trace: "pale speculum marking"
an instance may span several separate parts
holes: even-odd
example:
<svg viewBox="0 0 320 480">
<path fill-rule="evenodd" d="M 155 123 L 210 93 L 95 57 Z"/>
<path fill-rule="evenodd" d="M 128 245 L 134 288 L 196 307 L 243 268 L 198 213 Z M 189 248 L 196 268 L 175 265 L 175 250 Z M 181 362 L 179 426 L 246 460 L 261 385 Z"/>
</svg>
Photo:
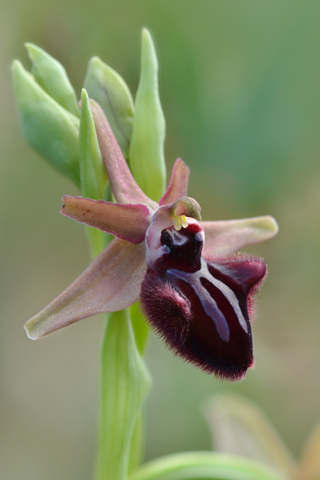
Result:
<svg viewBox="0 0 320 480">
<path fill-rule="evenodd" d="M 209 271 L 205 260 L 201 259 L 201 268 L 195 272 L 191 273 L 184 272 L 176 269 L 169 269 L 167 272 L 168 274 L 185 281 L 192 287 L 200 300 L 205 312 L 212 320 L 215 324 L 218 333 L 221 340 L 228 342 L 230 338 L 230 331 L 228 323 L 223 313 L 219 308 L 216 302 L 209 292 L 201 282 L 201 278 L 205 278 L 217 288 L 221 291 L 221 293 L 225 296 L 232 307 L 243 330 L 248 334 L 248 327 L 240 307 L 239 302 L 235 294 L 230 287 L 221 281 L 216 279 Z"/>
</svg>

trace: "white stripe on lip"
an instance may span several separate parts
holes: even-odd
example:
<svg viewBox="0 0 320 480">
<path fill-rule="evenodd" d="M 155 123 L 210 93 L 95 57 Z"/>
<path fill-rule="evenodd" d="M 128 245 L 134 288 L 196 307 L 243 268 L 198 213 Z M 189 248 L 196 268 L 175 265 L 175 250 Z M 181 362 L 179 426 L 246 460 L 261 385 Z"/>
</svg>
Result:
<svg viewBox="0 0 320 480">
<path fill-rule="evenodd" d="M 201 269 L 193 273 L 182 272 L 182 271 L 175 269 L 170 269 L 166 272 L 177 278 L 184 280 L 192 287 L 199 298 L 206 313 L 214 322 L 221 340 L 228 342 L 230 338 L 230 331 L 228 323 L 225 317 L 219 308 L 217 304 L 208 291 L 201 283 L 201 278 L 205 278 L 221 291 L 221 292 L 227 299 L 234 311 L 243 330 L 248 334 L 248 327 L 241 310 L 238 299 L 232 289 L 224 283 L 213 276 L 209 271 L 207 266 L 207 262 L 201 259 Z"/>
</svg>

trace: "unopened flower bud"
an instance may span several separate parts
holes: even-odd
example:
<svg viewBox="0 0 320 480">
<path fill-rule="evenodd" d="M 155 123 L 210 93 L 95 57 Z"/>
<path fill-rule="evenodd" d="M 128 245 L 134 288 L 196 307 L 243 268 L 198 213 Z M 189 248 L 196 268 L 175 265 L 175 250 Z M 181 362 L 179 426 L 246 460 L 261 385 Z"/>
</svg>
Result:
<svg viewBox="0 0 320 480">
<path fill-rule="evenodd" d="M 32 73 L 37 83 L 60 105 L 73 114 L 79 117 L 80 113 L 79 107 L 76 94 L 71 84 L 64 67 L 55 59 L 41 48 L 31 43 L 26 43 L 25 45 L 32 63 Z"/>
<path fill-rule="evenodd" d="M 36 81 L 32 74 L 26 71 L 20 62 L 16 60 L 12 66 L 13 81 L 20 119 L 21 127 L 25 138 L 29 145 L 48 161 L 52 165 L 69 178 L 79 187 L 80 185 L 80 164 L 79 143 L 78 139 L 79 135 L 79 119 L 56 102 Z"/>
<path fill-rule="evenodd" d="M 84 84 L 84 87 L 88 93 L 89 97 L 96 101 L 100 105 L 109 121 L 110 125 L 124 156 L 128 159 L 128 151 L 132 130 L 134 111 L 133 99 L 129 89 L 122 77 L 114 70 L 97 57 L 93 57 L 88 64 L 88 68 Z"/>
<path fill-rule="evenodd" d="M 160 101 L 158 87 L 158 64 L 155 50 L 150 33 L 145 28 L 142 33 L 141 69 L 139 85 L 135 102 L 135 112 L 132 137 L 131 140 L 129 154 L 129 161 L 131 169 L 135 179 L 139 185 L 149 197 L 156 201 L 160 199 L 164 193 L 166 181 L 166 172 L 164 156 L 165 121 Z"/>
</svg>

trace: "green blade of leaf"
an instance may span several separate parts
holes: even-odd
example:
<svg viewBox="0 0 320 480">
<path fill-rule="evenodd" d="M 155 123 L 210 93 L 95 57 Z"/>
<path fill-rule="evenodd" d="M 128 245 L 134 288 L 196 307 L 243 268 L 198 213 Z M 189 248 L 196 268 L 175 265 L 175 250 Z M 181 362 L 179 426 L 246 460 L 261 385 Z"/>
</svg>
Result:
<svg viewBox="0 0 320 480">
<path fill-rule="evenodd" d="M 77 100 L 76 94 L 71 84 L 64 67 L 55 59 L 41 48 L 31 43 L 26 43 L 25 45 L 32 63 L 32 73 L 37 83 L 59 104 L 75 116 L 79 117 L 80 115 L 79 106 Z"/>
<path fill-rule="evenodd" d="M 159 201 L 163 194 L 165 189 L 166 179 L 166 172 L 164 154 L 165 126 L 165 121 L 160 101 L 158 87 L 158 64 L 155 50 L 150 33 L 145 28 L 142 33 L 141 69 L 139 85 L 135 101 L 135 113 L 131 140 L 129 152 L 129 161 L 131 169 L 135 179 L 144 192 L 155 201 Z"/>
<path fill-rule="evenodd" d="M 87 91 L 90 98 L 94 99 L 102 108 L 109 122 L 113 132 L 120 146 L 124 156 L 127 158 L 129 145 L 132 132 L 134 109 L 133 100 L 129 88 L 121 76 L 117 72 L 107 65 L 98 57 L 93 57 L 89 62 L 86 77 L 84 83 L 84 87 Z"/>
<path fill-rule="evenodd" d="M 132 436 L 138 413 L 150 387 L 150 377 L 136 347 L 128 310 L 112 313 L 109 318 L 102 346 L 101 397 L 99 448 L 96 480 L 126 480 L 128 471 Z"/>
<path fill-rule="evenodd" d="M 218 394 L 209 399 L 206 403 L 205 408 L 205 415 L 209 423 L 213 437 L 215 450 L 226 453 L 242 455 L 256 459 L 277 470 L 287 479 L 291 479 L 296 469 L 296 465 L 295 460 L 282 440 L 265 415 L 254 403 L 239 395 L 229 394 Z"/>
<path fill-rule="evenodd" d="M 188 452 L 186 453 L 176 454 L 161 458 L 150 462 L 141 467 L 139 471 L 130 477 L 130 480 L 231 480 L 282 480 L 282 477 L 278 475 L 270 469 L 255 461 L 246 458 L 223 454 L 207 452 Z"/>
<path fill-rule="evenodd" d="M 53 166 L 69 178 L 80 188 L 80 162 L 79 143 L 78 139 L 79 135 L 79 119 L 61 106 L 42 89 L 31 74 L 25 70 L 20 62 L 16 60 L 12 66 L 13 81 L 20 119 L 21 127 L 25 138 L 29 145 L 49 162 Z"/>
</svg>

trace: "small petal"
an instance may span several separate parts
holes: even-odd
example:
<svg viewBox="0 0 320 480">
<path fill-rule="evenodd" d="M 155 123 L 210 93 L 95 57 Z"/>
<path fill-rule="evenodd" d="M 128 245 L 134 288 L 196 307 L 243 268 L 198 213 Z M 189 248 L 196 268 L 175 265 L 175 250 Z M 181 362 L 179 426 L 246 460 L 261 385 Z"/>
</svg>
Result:
<svg viewBox="0 0 320 480">
<path fill-rule="evenodd" d="M 189 167 L 179 158 L 175 162 L 173 167 L 171 176 L 169 184 L 165 193 L 159 202 L 160 206 L 172 203 L 178 200 L 178 199 L 187 195 L 188 185 L 188 179 L 190 171 Z"/>
<path fill-rule="evenodd" d="M 133 204 L 140 203 L 146 204 L 155 210 L 157 208 L 157 204 L 147 197 L 137 184 L 133 177 L 112 131 L 107 119 L 104 114 L 100 106 L 91 99 L 90 104 L 95 123 L 96 130 L 100 148 L 110 182 L 112 192 L 117 202 L 122 203 L 129 203 Z"/>
<path fill-rule="evenodd" d="M 149 219 L 150 213 L 148 208 L 144 205 L 116 204 L 111 202 L 107 202 L 103 200 L 94 200 L 81 197 L 66 196 L 62 197 L 63 205 L 60 213 L 80 222 L 99 229 L 135 244 L 141 243 L 144 239 L 146 231 L 149 225 Z"/>
<path fill-rule="evenodd" d="M 30 339 L 36 339 L 82 319 L 104 312 L 117 311 L 129 307 L 138 300 L 141 285 L 146 271 L 145 254 L 145 244 L 134 245 L 122 240 L 114 239 L 105 249 L 90 265 L 74 283 L 44 309 L 25 324 L 25 328 Z"/>
<path fill-rule="evenodd" d="M 207 221 L 201 222 L 205 232 L 205 243 L 203 255 L 205 257 L 209 255 L 227 255 L 237 251 L 249 245 L 265 241 L 276 235 L 278 231 L 278 225 L 274 218 L 270 216 L 262 216 L 244 219 L 221 221 Z"/>
</svg>

